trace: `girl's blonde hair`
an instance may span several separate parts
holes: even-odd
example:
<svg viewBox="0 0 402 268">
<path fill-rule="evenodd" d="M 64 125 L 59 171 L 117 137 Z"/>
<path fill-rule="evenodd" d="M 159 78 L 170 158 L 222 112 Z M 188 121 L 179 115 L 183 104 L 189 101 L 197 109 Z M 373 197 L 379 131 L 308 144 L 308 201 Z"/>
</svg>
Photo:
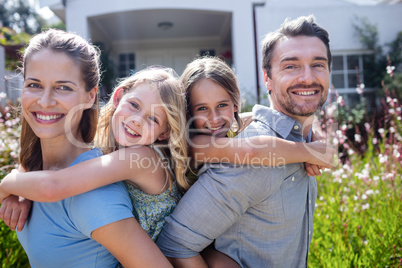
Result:
<svg viewBox="0 0 402 268">
<path fill-rule="evenodd" d="M 237 110 L 234 114 L 234 117 L 238 125 L 237 131 L 241 130 L 242 126 L 243 126 L 242 121 L 239 116 L 241 109 L 241 96 L 236 77 L 232 69 L 222 60 L 216 57 L 206 56 L 194 60 L 186 66 L 180 79 L 184 87 L 186 94 L 187 108 L 186 106 L 187 116 L 187 120 L 191 120 L 192 116 L 190 107 L 191 107 L 190 97 L 192 89 L 197 82 L 203 79 L 209 79 L 224 88 L 237 108 Z M 193 126 L 189 127 L 193 129 Z"/>
<path fill-rule="evenodd" d="M 172 69 L 158 66 L 152 66 L 138 72 L 123 80 L 116 86 L 112 95 L 120 88 L 123 88 L 125 93 L 135 89 L 137 85 L 144 83 L 151 85 L 156 89 L 162 102 L 162 106 L 167 116 L 167 124 L 169 129 L 170 135 L 168 139 L 163 141 L 155 141 L 155 145 L 161 148 L 169 156 L 173 163 L 173 168 L 176 178 L 178 184 L 183 190 L 187 190 L 191 186 L 185 175 L 188 166 L 187 147 L 187 136 L 185 112 L 185 96 L 183 88 L 176 74 Z M 104 153 L 109 153 L 117 150 L 116 140 L 111 126 L 113 115 L 116 109 L 113 104 L 113 98 L 111 98 L 107 104 L 101 109 L 98 128 L 95 138 L 95 146 L 99 147 Z"/>
<path fill-rule="evenodd" d="M 66 55 L 75 62 L 80 70 L 82 79 L 85 83 L 85 89 L 87 92 L 98 86 L 100 79 L 100 53 L 98 49 L 83 38 L 73 33 L 68 33 L 61 30 L 50 29 L 34 36 L 30 41 L 28 46 L 25 50 L 22 61 L 22 70 L 25 79 L 26 66 L 33 55 L 45 49 L 48 49 L 55 53 L 62 53 Z M 43 169 L 43 163 L 40 139 L 35 134 L 30 126 L 22 115 L 22 124 L 20 142 L 21 151 L 19 158 L 20 163 L 26 171 L 34 171 Z M 92 108 L 84 110 L 79 126 L 80 133 L 84 142 L 91 143 L 95 135 L 98 118 L 98 97 L 97 94 Z"/>
</svg>

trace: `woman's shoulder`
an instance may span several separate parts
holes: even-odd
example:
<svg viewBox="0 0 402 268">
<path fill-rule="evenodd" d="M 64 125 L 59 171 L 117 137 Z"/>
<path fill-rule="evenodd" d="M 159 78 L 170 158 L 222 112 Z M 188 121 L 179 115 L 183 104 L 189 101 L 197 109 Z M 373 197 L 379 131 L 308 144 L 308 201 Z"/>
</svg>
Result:
<svg viewBox="0 0 402 268">
<path fill-rule="evenodd" d="M 103 155 L 100 149 L 98 148 L 92 148 L 92 149 L 85 152 L 79 155 L 73 162 L 70 166 L 72 166 L 79 163 L 84 162 L 84 161 L 99 157 Z"/>
<path fill-rule="evenodd" d="M 82 207 L 80 206 L 86 207 L 91 206 L 90 204 L 98 206 L 103 206 L 123 204 L 127 206 L 131 202 L 126 188 L 123 181 L 117 182 L 106 185 L 92 190 L 82 194 L 71 197 L 70 201 L 72 206 L 77 207 Z"/>
<path fill-rule="evenodd" d="M 148 146 L 143 145 L 139 146 L 134 146 L 123 148 L 120 149 L 109 154 L 113 156 L 114 155 L 127 156 L 132 158 L 135 157 L 155 157 L 158 155 L 155 150 L 152 147 Z"/>
</svg>

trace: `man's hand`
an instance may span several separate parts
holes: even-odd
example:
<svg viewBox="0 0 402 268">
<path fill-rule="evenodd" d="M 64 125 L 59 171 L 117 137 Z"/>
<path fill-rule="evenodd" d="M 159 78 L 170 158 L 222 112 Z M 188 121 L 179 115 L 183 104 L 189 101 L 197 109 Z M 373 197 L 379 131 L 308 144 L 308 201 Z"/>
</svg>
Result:
<svg viewBox="0 0 402 268">
<path fill-rule="evenodd" d="M 4 199 L 2 204 L 0 208 L 0 219 L 2 219 L 6 225 L 10 227 L 10 229 L 14 231 L 18 225 L 17 231 L 22 231 L 29 214 L 31 207 L 32 201 L 16 196 L 12 195 Z"/>
</svg>

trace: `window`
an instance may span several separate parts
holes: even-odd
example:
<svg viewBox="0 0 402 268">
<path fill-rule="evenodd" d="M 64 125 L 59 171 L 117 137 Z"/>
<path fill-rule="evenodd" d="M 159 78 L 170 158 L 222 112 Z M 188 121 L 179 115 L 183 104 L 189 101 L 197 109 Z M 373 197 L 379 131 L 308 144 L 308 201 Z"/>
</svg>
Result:
<svg viewBox="0 0 402 268">
<path fill-rule="evenodd" d="M 119 69 L 118 73 L 119 77 L 125 77 L 135 73 L 135 54 L 133 53 L 123 53 L 119 55 Z"/>
<path fill-rule="evenodd" d="M 364 97 L 367 104 L 368 111 L 376 107 L 376 89 L 378 84 L 375 80 L 377 76 L 373 74 L 373 63 L 375 59 L 373 54 L 345 54 L 341 55 L 333 55 L 331 73 L 331 82 L 336 92 L 344 98 L 345 104 L 350 107 L 354 107 L 361 102 L 361 98 Z M 359 95 L 356 90 L 357 86 L 362 83 L 365 85 L 362 95 Z"/>
<path fill-rule="evenodd" d="M 335 89 L 339 89 L 356 88 L 359 83 L 364 83 L 363 70 L 363 55 L 337 55 L 333 56 L 332 69 L 331 75 L 332 83 Z"/>
</svg>

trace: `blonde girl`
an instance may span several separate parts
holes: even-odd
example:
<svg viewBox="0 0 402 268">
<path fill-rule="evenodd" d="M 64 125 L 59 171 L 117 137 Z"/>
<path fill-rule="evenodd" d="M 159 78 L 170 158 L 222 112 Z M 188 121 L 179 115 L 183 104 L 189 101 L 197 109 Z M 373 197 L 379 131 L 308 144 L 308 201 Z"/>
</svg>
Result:
<svg viewBox="0 0 402 268">
<path fill-rule="evenodd" d="M 153 67 L 141 71 L 124 80 L 116 87 L 110 100 L 102 110 L 95 143 L 106 155 L 59 171 L 50 171 L 32 172 L 21 174 L 9 174 L 0 185 L 0 191 L 7 194 L 19 195 L 35 201 L 48 202 L 54 202 L 71 196 L 80 194 L 111 183 L 124 180 L 128 189 L 134 208 L 133 212 L 140 224 L 152 239 L 156 239 L 163 225 L 165 216 L 171 213 L 181 196 L 181 191 L 189 187 L 185 174 L 187 166 L 187 149 L 185 125 L 185 98 L 180 82 L 171 69 Z"/>
</svg>

